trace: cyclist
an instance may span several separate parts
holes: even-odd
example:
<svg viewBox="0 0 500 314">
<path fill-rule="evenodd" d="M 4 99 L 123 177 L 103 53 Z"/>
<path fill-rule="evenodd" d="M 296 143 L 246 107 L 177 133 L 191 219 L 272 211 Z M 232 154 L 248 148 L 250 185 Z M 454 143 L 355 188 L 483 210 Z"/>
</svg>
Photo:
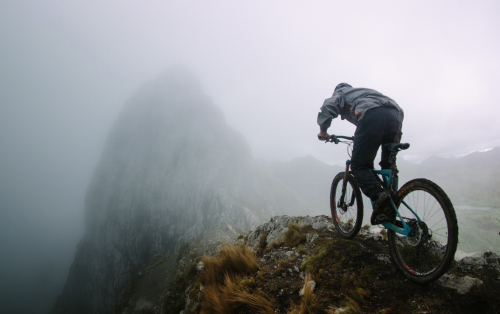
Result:
<svg viewBox="0 0 500 314">
<path fill-rule="evenodd" d="M 340 115 L 342 120 L 346 120 L 356 125 L 351 163 L 352 172 L 364 194 L 373 201 L 373 212 L 371 218 L 371 225 L 379 224 L 389 219 L 384 213 L 390 199 L 376 179 L 373 170 L 375 157 L 380 146 L 387 143 L 400 143 L 402 133 L 403 111 L 394 100 L 374 90 L 365 88 L 354 88 L 346 83 L 340 83 L 336 87 L 331 98 L 326 99 L 318 115 L 317 122 L 320 128 L 319 139 L 327 141 L 331 138 L 327 132 L 332 120 Z M 382 150 L 381 162 L 379 164 L 382 169 L 389 169 L 391 164 L 389 158 L 390 154 L 389 150 Z M 397 187 L 397 170 L 393 185 Z"/>
</svg>

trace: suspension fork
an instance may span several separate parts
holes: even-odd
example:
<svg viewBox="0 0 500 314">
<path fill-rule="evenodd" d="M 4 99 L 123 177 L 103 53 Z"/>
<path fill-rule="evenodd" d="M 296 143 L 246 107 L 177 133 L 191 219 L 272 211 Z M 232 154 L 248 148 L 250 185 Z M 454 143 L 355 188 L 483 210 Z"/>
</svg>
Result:
<svg viewBox="0 0 500 314">
<path fill-rule="evenodd" d="M 346 210 L 345 205 L 345 196 L 347 185 L 348 177 L 350 172 L 349 172 L 351 161 L 352 160 L 347 160 L 346 162 L 346 166 L 344 174 L 344 178 L 342 186 L 342 192 L 339 202 L 340 200 L 340 207 L 345 210 Z M 348 206 L 353 206 L 353 205 L 355 201 L 355 193 L 353 193 L 350 200 L 349 204 L 346 205 Z"/>
</svg>

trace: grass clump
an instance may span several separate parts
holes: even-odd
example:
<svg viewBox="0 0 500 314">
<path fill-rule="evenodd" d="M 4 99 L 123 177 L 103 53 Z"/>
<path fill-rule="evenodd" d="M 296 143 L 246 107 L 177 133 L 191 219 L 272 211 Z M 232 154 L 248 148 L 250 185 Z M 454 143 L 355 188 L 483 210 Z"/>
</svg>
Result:
<svg viewBox="0 0 500 314">
<path fill-rule="evenodd" d="M 269 314 L 274 313 L 274 301 L 266 295 L 263 291 L 259 290 L 251 291 L 250 287 L 244 281 L 237 278 L 232 278 L 229 274 L 225 274 L 223 283 L 219 285 L 210 285 L 204 289 L 203 302 L 202 300 L 203 313 L 211 314 L 228 313 L 226 314 L 237 313 L 250 313 Z"/>
<path fill-rule="evenodd" d="M 259 239 L 259 243 L 258 248 L 261 249 L 265 249 L 267 245 L 267 230 L 264 230 Z"/>
<path fill-rule="evenodd" d="M 370 290 L 359 287 L 357 287 L 350 290 L 348 295 L 342 303 L 343 313 L 350 314 L 361 314 L 366 312 L 361 308 L 361 305 L 366 303 L 366 298 L 370 297 Z M 335 311 L 331 312 L 326 313 L 335 313 Z"/>
<path fill-rule="evenodd" d="M 369 231 L 371 227 L 371 226 L 367 224 L 363 226 L 362 225 L 361 230 L 365 231 Z"/>
<path fill-rule="evenodd" d="M 317 300 L 317 298 L 313 293 L 313 287 L 311 278 L 310 274 L 307 274 L 305 279 L 304 288 L 303 286 L 304 291 L 304 295 L 302 297 L 300 308 L 300 312 L 301 314 L 312 313 Z"/>
<path fill-rule="evenodd" d="M 387 240 L 388 237 L 387 232 L 387 228 L 386 230 L 385 228 L 381 230 L 380 233 L 383 237 L 384 240 Z"/>
<path fill-rule="evenodd" d="M 313 286 L 311 276 L 309 273 L 307 273 L 304 282 L 302 298 L 301 300 L 300 307 L 292 304 L 290 310 L 287 311 L 287 314 L 306 314 L 315 313 L 315 307 L 317 307 L 318 299 L 313 292 Z"/>
<path fill-rule="evenodd" d="M 202 302 L 203 313 L 257 313 L 261 314 L 274 313 L 274 301 L 261 290 L 255 290 L 257 285 L 255 280 L 244 276 L 258 271 L 257 257 L 255 253 L 245 245 L 232 245 L 228 244 L 214 257 L 205 257 L 201 259 L 204 263 L 204 268 L 200 278 L 205 287 L 203 291 Z"/>
<path fill-rule="evenodd" d="M 280 239 L 279 239 L 276 241 L 271 242 L 267 248 L 265 250 L 264 248 L 263 254 L 265 254 L 271 251 L 276 249 L 282 245 L 283 243 L 284 242 Z"/>
<path fill-rule="evenodd" d="M 339 313 L 348 314 L 361 314 L 365 313 L 362 309 L 361 307 L 356 301 L 349 297 L 346 297 L 346 298 L 340 307 L 331 305 L 325 312 L 328 314 L 335 314 Z"/>
<path fill-rule="evenodd" d="M 297 253 L 301 255 L 302 255 L 306 252 L 305 248 L 301 245 L 299 245 L 296 250 Z"/>
<path fill-rule="evenodd" d="M 290 247 L 295 247 L 302 243 L 306 241 L 306 235 L 302 233 L 301 234 L 301 229 L 298 223 L 291 223 L 291 221 L 288 225 L 288 229 L 286 233 L 285 234 L 285 243 Z"/>
<path fill-rule="evenodd" d="M 292 262 L 296 260 L 296 256 L 292 256 L 284 260 L 282 259 L 281 258 L 278 262 L 279 267 L 274 271 L 278 272 L 284 271 L 286 270 L 286 266 Z"/>
<path fill-rule="evenodd" d="M 282 260 L 282 259 L 278 261 L 278 263 L 280 267 L 284 267 L 295 260 L 296 260 L 296 256 L 292 256 L 284 260 Z"/>
<path fill-rule="evenodd" d="M 204 268 L 201 277 L 201 281 L 204 285 L 219 284 L 223 284 L 226 273 L 231 276 L 241 275 L 245 275 L 259 270 L 259 267 L 257 263 L 257 256 L 251 249 L 244 245 L 234 245 L 228 244 L 221 249 L 221 251 L 214 257 L 210 257 L 206 256 L 201 259 L 204 264 Z"/>
<path fill-rule="evenodd" d="M 349 292 L 351 299 L 355 301 L 359 304 L 363 304 L 366 302 L 366 298 L 370 296 L 370 291 L 367 289 L 359 287 L 352 289 Z"/>
<path fill-rule="evenodd" d="M 320 247 L 314 254 L 310 255 L 307 259 L 302 262 L 300 269 L 302 271 L 306 271 L 312 272 L 312 271 L 317 263 L 318 264 L 321 260 L 327 253 L 327 249 L 324 247 Z"/>
</svg>

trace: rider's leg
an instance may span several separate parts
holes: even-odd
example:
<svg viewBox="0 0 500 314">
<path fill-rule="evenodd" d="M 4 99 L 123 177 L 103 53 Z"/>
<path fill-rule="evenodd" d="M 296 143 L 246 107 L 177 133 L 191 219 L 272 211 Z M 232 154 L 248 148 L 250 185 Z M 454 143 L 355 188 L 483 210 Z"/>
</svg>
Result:
<svg viewBox="0 0 500 314">
<path fill-rule="evenodd" d="M 401 130 L 402 128 L 403 115 L 395 109 L 388 112 L 388 117 L 390 118 L 387 122 L 387 132 L 382 138 L 382 145 L 390 143 L 400 143 L 402 134 Z M 381 160 L 379 164 L 382 169 L 391 169 L 392 162 L 390 159 L 390 154 L 391 152 L 387 149 L 382 149 Z M 394 191 L 398 191 L 398 171 L 396 166 L 395 168 L 394 178 L 393 182 L 392 187 Z"/>
<path fill-rule="evenodd" d="M 385 107 L 379 107 L 368 111 L 360 122 L 358 122 L 354 140 L 354 145 L 351 162 L 351 169 L 363 193 L 372 199 L 374 205 L 371 220 L 372 225 L 378 223 L 377 218 L 384 213 L 390 199 L 381 186 L 373 173 L 373 163 L 379 147 L 391 129 L 393 108 Z"/>
<path fill-rule="evenodd" d="M 382 140 L 383 133 L 381 132 L 380 117 L 383 108 L 377 108 L 368 111 L 360 122 L 359 120 L 355 133 L 353 152 L 352 151 L 351 168 L 352 172 L 362 192 L 372 200 L 376 200 L 378 196 L 383 190 L 378 181 L 377 181 L 373 172 L 374 160 Z"/>
</svg>

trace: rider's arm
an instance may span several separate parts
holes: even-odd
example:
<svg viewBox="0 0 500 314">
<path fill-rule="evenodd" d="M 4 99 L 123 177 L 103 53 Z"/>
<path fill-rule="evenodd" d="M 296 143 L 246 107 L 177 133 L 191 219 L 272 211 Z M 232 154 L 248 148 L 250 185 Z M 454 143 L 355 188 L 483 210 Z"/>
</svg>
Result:
<svg viewBox="0 0 500 314">
<path fill-rule="evenodd" d="M 330 127 L 332 119 L 338 117 L 340 110 L 339 106 L 340 104 L 340 98 L 335 92 L 332 97 L 325 100 L 320 112 L 318 114 L 317 122 L 320 127 L 320 130 L 325 132 Z"/>
</svg>

